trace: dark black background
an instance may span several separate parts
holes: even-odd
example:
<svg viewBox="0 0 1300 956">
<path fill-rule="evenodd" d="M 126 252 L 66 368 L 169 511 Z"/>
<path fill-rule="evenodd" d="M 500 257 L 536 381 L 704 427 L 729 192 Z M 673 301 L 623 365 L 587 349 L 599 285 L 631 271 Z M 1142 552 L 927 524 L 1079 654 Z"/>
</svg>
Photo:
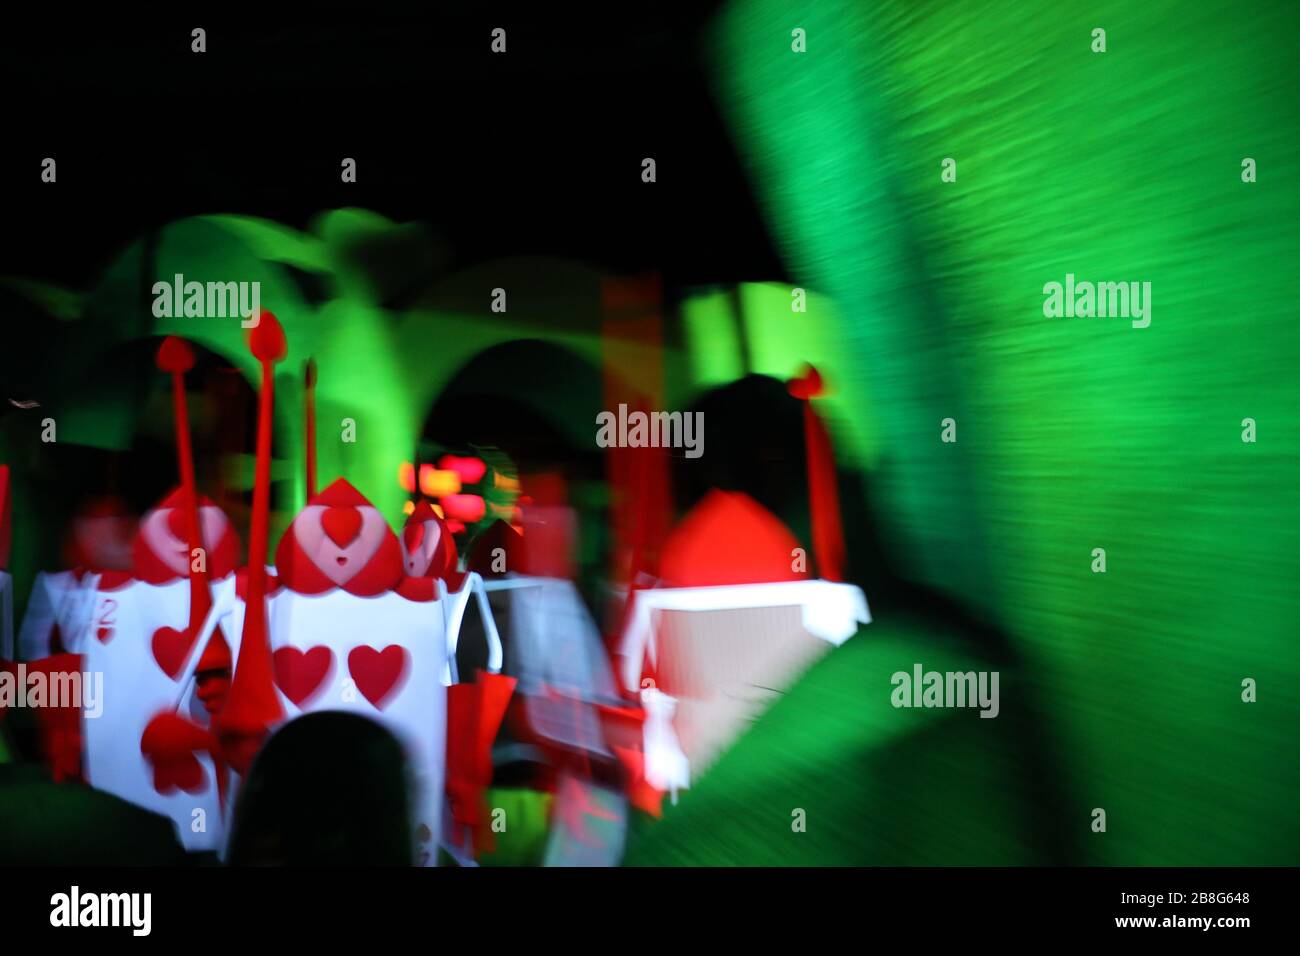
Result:
<svg viewBox="0 0 1300 956">
<path fill-rule="evenodd" d="M 6 132 L 0 163 L 0 196 L 6 215 L 2 273 L 86 289 L 126 243 L 150 229 L 196 213 L 241 213 L 262 216 L 300 228 L 322 210 L 348 205 L 371 209 L 398 221 L 428 221 L 443 241 L 446 270 L 501 256 L 544 254 L 576 259 L 617 273 L 660 271 L 670 302 L 687 285 L 785 278 L 710 86 L 706 33 L 718 3 L 697 3 L 684 12 L 565 10 L 382 13 L 333 10 L 292 13 L 86 15 L 50 12 L 6 23 L 0 41 L 0 109 Z M 358 183 L 340 183 L 340 160 L 347 155 L 358 160 Z M 47 155 L 58 161 L 58 183 L 40 183 L 40 162 Z M 490 32 L 497 25 L 507 30 L 508 53 L 490 53 Z M 656 158 L 658 183 L 641 183 L 641 159 Z M 207 53 L 190 52 L 193 27 L 207 29 Z"/>
<path fill-rule="evenodd" d="M 1222 953 L 1259 937 L 1280 938 L 1286 927 L 1292 869 L 1057 868 L 861 868 L 778 870 L 736 867 L 724 871 L 702 868 L 550 871 L 544 884 L 524 869 L 285 870 L 232 868 L 0 871 L 0 900 L 10 900 L 6 930 L 15 943 L 33 936 L 133 945 L 141 942 L 126 929 L 54 929 L 49 926 L 50 897 L 77 884 L 82 892 L 152 892 L 152 941 L 169 947 L 216 933 L 236 947 L 328 942 L 332 951 L 362 951 L 417 945 L 491 952 L 578 945 L 599 952 L 647 942 L 694 951 L 707 944 L 727 953 L 742 943 L 780 952 L 801 940 L 840 940 L 866 945 L 898 940 L 900 953 L 926 953 L 950 939 L 959 951 L 983 951 L 999 943 L 1104 937 L 1162 950 L 1198 942 Z M 1121 903 L 1121 893 L 1156 893 L 1168 890 L 1249 893 L 1250 903 L 1148 906 Z M 1249 917 L 1250 927 L 1201 929 L 1116 927 L 1115 917 Z"/>
</svg>

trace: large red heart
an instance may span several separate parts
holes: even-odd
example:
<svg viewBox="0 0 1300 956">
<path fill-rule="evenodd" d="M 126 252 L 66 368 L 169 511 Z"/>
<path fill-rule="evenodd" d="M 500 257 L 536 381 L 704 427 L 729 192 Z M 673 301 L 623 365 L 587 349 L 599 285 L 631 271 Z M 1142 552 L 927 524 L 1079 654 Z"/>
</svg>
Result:
<svg viewBox="0 0 1300 956">
<path fill-rule="evenodd" d="M 273 659 L 276 683 L 284 694 L 297 706 L 301 706 L 304 701 L 317 691 L 328 673 L 332 659 L 332 652 L 326 646 L 314 646 L 305 652 L 293 647 L 282 647 L 274 652 Z"/>
<path fill-rule="evenodd" d="M 340 548 L 346 548 L 361 532 L 363 521 L 361 513 L 357 508 L 350 506 L 331 506 L 321 513 L 320 522 L 325 534 Z"/>
<path fill-rule="evenodd" d="M 161 627 L 154 632 L 151 643 L 153 655 L 160 668 L 171 678 L 175 679 L 183 667 L 192 643 L 188 631 L 179 631 L 170 627 Z"/>
<path fill-rule="evenodd" d="M 206 775 L 194 751 L 208 748 L 211 742 L 206 731 L 173 713 L 165 712 L 153 717 L 141 737 L 140 750 L 153 769 L 153 786 L 159 793 L 166 794 L 179 789 L 191 794 L 202 792 L 207 786 Z"/>
<path fill-rule="evenodd" d="M 360 645 L 352 649 L 348 656 L 348 667 L 357 688 L 376 708 L 383 709 L 386 700 L 394 691 L 405 675 L 407 662 L 407 651 L 399 645 L 391 645 L 380 651 L 365 645 Z"/>
<path fill-rule="evenodd" d="M 114 634 L 114 630 L 112 627 L 104 626 L 97 627 L 96 636 L 101 643 L 107 644 Z"/>
</svg>

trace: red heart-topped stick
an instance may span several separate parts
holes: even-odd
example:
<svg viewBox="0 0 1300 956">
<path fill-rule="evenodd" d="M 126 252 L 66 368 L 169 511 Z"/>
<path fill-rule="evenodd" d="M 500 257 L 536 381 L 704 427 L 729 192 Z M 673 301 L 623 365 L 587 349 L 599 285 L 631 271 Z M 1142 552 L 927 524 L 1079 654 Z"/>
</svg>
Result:
<svg viewBox="0 0 1300 956">
<path fill-rule="evenodd" d="M 188 625 L 179 643 L 170 628 L 160 628 L 152 638 L 154 654 L 161 664 L 169 660 L 177 666 L 164 668 L 175 679 L 182 670 L 187 676 L 191 669 L 220 674 L 216 679 L 224 681 L 230 666 L 229 647 L 217 623 L 210 590 L 206 558 L 196 569 L 193 561 L 196 549 L 204 548 L 199 517 L 192 443 L 184 385 L 184 374 L 194 366 L 194 354 L 187 342 L 177 336 L 168 336 L 162 343 L 156 357 L 157 367 L 171 375 L 173 409 L 182 492 L 182 512 L 190 558 L 190 604 Z M 202 746 L 194 742 L 210 739 L 210 732 L 173 713 L 164 713 L 155 717 L 141 742 L 141 750 L 154 767 L 156 788 L 164 780 L 185 779 L 197 785 L 193 772 L 198 768 L 192 750 L 211 749 L 220 798 L 224 799 L 226 770 L 215 748 Z M 195 644 L 201 637 L 206 638 L 200 651 L 201 659 L 189 667 L 182 666 L 182 662 L 192 660 Z M 160 735 L 155 726 L 160 722 L 173 733 Z M 168 651 L 160 658 L 159 649 Z"/>
<path fill-rule="evenodd" d="M 316 446 L 316 419 L 315 396 L 317 373 L 315 359 L 309 359 L 305 365 L 304 376 L 306 495 L 308 500 L 315 496 L 317 489 Z"/>
<path fill-rule="evenodd" d="M 184 524 L 190 559 L 190 605 L 188 626 L 185 633 L 187 644 L 184 650 L 178 649 L 182 660 L 207 615 L 212 604 L 205 558 L 199 565 L 199 570 L 194 569 L 194 555 L 205 547 L 201 532 L 192 444 L 183 376 L 194 366 L 194 354 L 187 342 L 177 336 L 168 336 L 161 345 L 155 358 L 159 368 L 170 374 L 172 383 L 172 399 L 179 471 L 181 480 Z"/>
<path fill-rule="evenodd" d="M 273 314 L 263 309 L 258 323 L 250 329 L 250 350 L 261 366 L 262 378 L 260 391 L 254 490 L 251 522 L 245 616 L 238 657 L 229 696 L 216 722 L 223 755 L 241 775 L 246 773 L 271 726 L 283 719 L 284 713 L 274 686 L 273 665 L 268 632 L 266 562 L 268 538 L 272 422 L 274 401 L 274 365 L 284 358 L 287 350 L 282 328 Z"/>
</svg>

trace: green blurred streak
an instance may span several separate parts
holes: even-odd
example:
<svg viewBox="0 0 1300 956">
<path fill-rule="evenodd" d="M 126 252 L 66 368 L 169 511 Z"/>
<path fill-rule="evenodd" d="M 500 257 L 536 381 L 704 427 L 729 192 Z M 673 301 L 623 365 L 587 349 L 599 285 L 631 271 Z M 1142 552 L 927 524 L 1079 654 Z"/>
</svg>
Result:
<svg viewBox="0 0 1300 956">
<path fill-rule="evenodd" d="M 840 345 L 843 320 L 831 299 L 804 289 L 806 312 L 791 312 L 791 288 L 773 283 L 744 283 L 737 288 L 753 363 L 750 371 L 785 380 L 800 372 L 806 362 L 816 367 L 828 384 L 827 395 L 816 404 L 835 437 L 837 453 L 863 467 L 875 465 L 880 451 L 876 411 L 859 391 L 839 388 L 838 383 L 853 380 L 854 364 Z"/>
<path fill-rule="evenodd" d="M 1300 19 L 1295 4 L 1094 4 L 1085 14 L 1055 2 L 949 4 L 740 1 L 720 16 L 713 50 L 718 90 L 777 239 L 798 281 L 832 297 L 840 312 L 841 386 L 879 421 L 881 461 L 870 480 L 900 568 L 993 616 L 1025 656 L 1025 693 L 1046 702 L 1071 798 L 1054 827 L 1085 839 L 1087 861 L 1112 864 L 1296 863 L 1297 823 L 1296 583 L 1300 578 L 1296 363 L 1300 348 L 1293 310 L 1300 205 L 1294 39 Z M 1044 318 L 1042 286 L 1070 272 L 1083 280 L 1152 282 L 1152 326 L 1133 330 L 1125 320 Z M 986 779 L 989 766 L 976 750 L 946 767 L 948 798 L 897 808 L 899 825 L 930 834 L 969 809 L 956 795 Z M 970 862 L 1007 860 L 999 833 L 973 843 Z M 756 731 L 735 760 L 784 760 Z M 1247 155 L 1259 161 L 1259 183 L 1242 184 L 1239 164 Z M 1089 832 L 1091 807 L 1107 809 L 1108 833 Z M 939 421 L 957 419 L 958 443 L 939 442 Z M 1091 550 L 1107 549 L 1108 573 L 1090 573 Z M 1107 29 L 1108 53 L 1091 53 L 1091 29 Z M 940 182 L 942 158 L 958 160 L 958 182 Z M 808 53 L 791 53 L 790 30 L 807 30 Z M 1241 442 L 1241 420 L 1258 421 L 1259 443 Z M 1242 703 L 1241 681 L 1258 681 L 1259 703 Z M 864 841 L 860 862 L 894 858 Z M 685 799 L 710 800 L 711 779 Z M 756 839 L 728 848 L 746 860 Z M 842 765 L 842 779 L 871 768 Z M 695 860 L 722 861 L 719 847 Z"/>
<path fill-rule="evenodd" d="M 693 383 L 701 387 L 714 387 L 726 384 L 744 375 L 745 371 L 742 348 L 732 296 L 729 290 L 719 289 L 699 292 L 685 299 L 680 307 L 684 334 L 687 342 Z"/>
</svg>

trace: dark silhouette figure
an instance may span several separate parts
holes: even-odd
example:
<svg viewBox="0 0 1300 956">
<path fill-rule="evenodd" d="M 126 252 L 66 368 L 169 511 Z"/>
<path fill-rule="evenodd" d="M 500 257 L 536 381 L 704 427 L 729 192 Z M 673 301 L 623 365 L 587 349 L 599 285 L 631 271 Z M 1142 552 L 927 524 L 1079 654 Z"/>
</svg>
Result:
<svg viewBox="0 0 1300 956">
<path fill-rule="evenodd" d="M 411 865 L 414 861 L 407 765 L 400 743 L 385 729 L 367 718 L 340 712 L 318 712 L 291 721 L 270 738 L 251 767 L 236 806 L 228 856 L 230 865 L 349 866 Z"/>
</svg>

